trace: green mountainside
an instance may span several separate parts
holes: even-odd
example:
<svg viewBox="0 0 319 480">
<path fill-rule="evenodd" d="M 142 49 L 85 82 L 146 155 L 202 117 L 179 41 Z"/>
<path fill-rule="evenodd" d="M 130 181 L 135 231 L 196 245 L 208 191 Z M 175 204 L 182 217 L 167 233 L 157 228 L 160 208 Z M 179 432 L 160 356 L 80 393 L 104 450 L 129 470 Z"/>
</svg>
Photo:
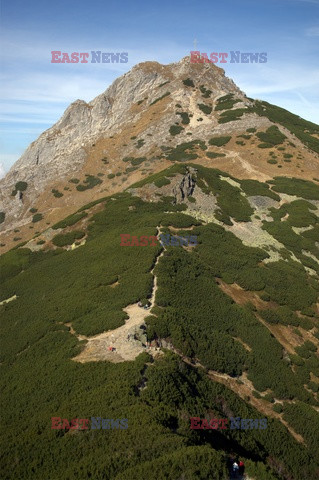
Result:
<svg viewBox="0 0 319 480">
<path fill-rule="evenodd" d="M 2 478 L 51 480 L 92 479 L 138 480 L 143 479 L 229 479 L 228 465 L 231 454 L 244 459 L 249 478 L 260 480 L 316 480 L 319 470 L 319 418 L 318 296 L 319 290 L 319 186 L 309 181 L 278 176 L 266 183 L 237 179 L 224 172 L 194 164 L 177 163 L 166 170 L 142 180 L 124 192 L 92 202 L 50 229 L 50 236 L 43 232 L 30 242 L 16 247 L 0 257 L 2 353 Z M 155 301 L 145 320 L 147 340 L 161 345 L 162 354 L 143 347 L 134 360 L 115 363 L 109 361 L 79 362 L 72 360 L 84 350 L 89 337 L 122 327 L 129 316 L 123 309 L 144 299 L 151 299 L 156 276 L 157 282 Z M 91 430 L 51 430 L 51 417 L 128 419 L 128 429 Z M 190 430 L 190 417 L 267 419 L 267 429 Z M 152 245 L 121 247 L 121 233 L 136 236 L 155 236 L 159 233 L 183 236 L 191 234 L 198 238 L 194 247 Z M 280 341 L 279 332 L 288 332 L 298 339 L 289 352 Z M 184 185 L 186 178 L 194 186 L 178 201 L 173 184 Z M 238 303 L 226 292 L 235 285 L 244 300 Z M 252 395 L 242 395 L 239 388 L 252 384 Z M 298 124 L 289 119 L 296 135 L 309 135 L 300 131 Z M 218 375 L 228 382 L 215 381 Z"/>
</svg>

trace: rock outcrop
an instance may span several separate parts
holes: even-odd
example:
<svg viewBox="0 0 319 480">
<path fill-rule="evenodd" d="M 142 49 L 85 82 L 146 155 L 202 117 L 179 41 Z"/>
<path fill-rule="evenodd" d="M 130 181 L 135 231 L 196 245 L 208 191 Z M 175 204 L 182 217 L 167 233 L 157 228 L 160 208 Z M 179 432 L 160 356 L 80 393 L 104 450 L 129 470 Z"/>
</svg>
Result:
<svg viewBox="0 0 319 480">
<path fill-rule="evenodd" d="M 194 190 L 196 182 L 196 169 L 192 168 L 190 168 L 187 174 L 183 176 L 181 180 L 178 184 L 174 186 L 173 190 L 173 194 L 175 198 L 175 203 L 179 203 L 183 201 L 187 197 L 191 196 Z"/>
</svg>

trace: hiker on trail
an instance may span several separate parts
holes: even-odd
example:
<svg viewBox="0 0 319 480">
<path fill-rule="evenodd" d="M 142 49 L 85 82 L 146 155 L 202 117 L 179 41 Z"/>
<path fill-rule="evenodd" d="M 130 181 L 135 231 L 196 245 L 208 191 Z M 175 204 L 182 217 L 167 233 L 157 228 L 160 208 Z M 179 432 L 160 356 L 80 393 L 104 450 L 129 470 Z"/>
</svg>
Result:
<svg viewBox="0 0 319 480">
<path fill-rule="evenodd" d="M 242 476 L 244 475 L 245 467 L 244 463 L 242 462 L 244 461 L 239 461 L 239 475 Z"/>
<path fill-rule="evenodd" d="M 233 470 L 234 478 L 238 478 L 238 473 L 239 467 L 237 462 L 235 461 L 233 464 Z"/>
</svg>

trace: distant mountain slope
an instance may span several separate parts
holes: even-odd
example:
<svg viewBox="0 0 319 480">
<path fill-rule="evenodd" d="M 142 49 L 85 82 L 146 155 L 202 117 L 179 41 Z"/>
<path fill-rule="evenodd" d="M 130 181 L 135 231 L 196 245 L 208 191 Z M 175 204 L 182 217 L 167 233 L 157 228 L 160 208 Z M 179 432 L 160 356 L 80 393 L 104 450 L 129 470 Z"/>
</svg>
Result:
<svg viewBox="0 0 319 480">
<path fill-rule="evenodd" d="M 33 142 L 0 183 L 0 219 L 2 231 L 0 252 L 5 251 L 19 242 L 30 239 L 35 233 L 63 218 L 86 202 L 123 190 L 138 180 L 167 167 L 173 162 L 194 159 L 202 165 L 219 168 L 241 178 L 268 180 L 278 174 L 298 177 L 318 182 L 319 156 L 319 127 L 275 106 L 248 98 L 224 73 L 222 69 L 214 65 L 192 64 L 187 56 L 179 62 L 167 65 L 151 62 L 141 63 L 117 80 L 102 94 L 89 103 L 79 100 L 70 105 L 60 120 Z M 197 139 L 213 148 L 209 150 L 188 143 Z M 230 137 L 229 141 L 221 145 L 214 143 L 213 137 Z"/>
</svg>

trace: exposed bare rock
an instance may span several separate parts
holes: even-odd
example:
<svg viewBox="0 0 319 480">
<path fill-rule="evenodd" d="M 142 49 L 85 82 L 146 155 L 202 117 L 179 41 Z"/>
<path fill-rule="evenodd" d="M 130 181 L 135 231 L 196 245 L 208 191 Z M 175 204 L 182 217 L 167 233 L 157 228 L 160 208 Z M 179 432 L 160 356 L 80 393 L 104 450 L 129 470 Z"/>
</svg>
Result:
<svg viewBox="0 0 319 480">
<path fill-rule="evenodd" d="M 196 181 L 195 179 L 196 171 L 195 169 L 191 168 L 186 175 L 184 175 L 179 183 L 174 186 L 173 190 L 173 194 L 175 198 L 175 203 L 179 203 L 183 201 L 187 197 L 191 196 L 194 190 Z"/>
</svg>

